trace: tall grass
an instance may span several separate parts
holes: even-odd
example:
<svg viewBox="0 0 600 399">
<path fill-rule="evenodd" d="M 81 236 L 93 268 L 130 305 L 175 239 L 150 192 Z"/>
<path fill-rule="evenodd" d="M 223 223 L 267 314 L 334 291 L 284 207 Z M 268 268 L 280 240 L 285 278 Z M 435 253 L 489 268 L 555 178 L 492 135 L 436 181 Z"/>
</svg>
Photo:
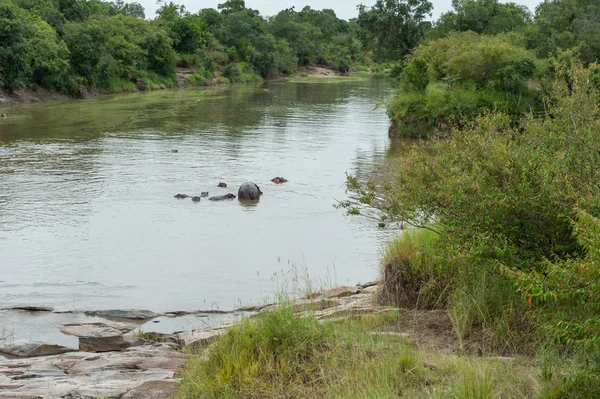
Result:
<svg viewBox="0 0 600 399">
<path fill-rule="evenodd" d="M 447 309 L 461 348 L 463 339 L 477 335 L 479 349 L 491 352 L 510 353 L 526 353 L 532 350 L 537 338 L 532 335 L 533 328 L 521 298 L 515 290 L 510 280 L 501 275 L 493 262 L 485 262 L 468 252 L 462 252 L 455 248 L 448 234 L 439 234 L 427 229 L 409 229 L 388 243 L 385 249 L 381 273 L 382 286 L 379 295 L 380 303 L 412 309 Z"/>
<path fill-rule="evenodd" d="M 281 307 L 276 311 L 241 321 L 205 351 L 190 355 L 184 368 L 178 398 L 274 398 L 395 399 L 404 398 L 535 398 L 543 384 L 532 364 L 525 362 L 463 357 L 420 351 L 414 348 L 407 339 L 399 335 L 374 333 L 386 330 L 397 323 L 399 314 L 370 316 L 357 320 L 320 323 L 314 316 L 294 314 L 289 307 Z"/>
<path fill-rule="evenodd" d="M 117 77 L 110 77 L 107 81 L 107 89 L 111 92 L 116 93 L 129 92 L 133 92 L 137 91 L 136 85 L 132 82 L 128 80 L 121 79 Z"/>
<path fill-rule="evenodd" d="M 426 309 L 440 308 L 445 306 L 453 280 L 453 274 L 445 269 L 439 249 L 440 236 L 431 230 L 423 229 L 405 230 L 401 235 L 390 242 L 385 250 L 382 272 L 382 287 L 380 295 L 380 302 L 387 304 L 392 304 L 400 307 Z"/>
</svg>

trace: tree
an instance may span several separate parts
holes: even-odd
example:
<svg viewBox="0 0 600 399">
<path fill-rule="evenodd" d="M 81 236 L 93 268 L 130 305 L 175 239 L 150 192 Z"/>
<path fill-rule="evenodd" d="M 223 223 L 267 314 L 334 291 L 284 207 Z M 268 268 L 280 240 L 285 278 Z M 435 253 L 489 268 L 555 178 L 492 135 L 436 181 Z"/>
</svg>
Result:
<svg viewBox="0 0 600 399">
<path fill-rule="evenodd" d="M 244 0 L 229 0 L 224 3 L 220 4 L 218 4 L 218 8 L 222 13 L 227 14 L 244 10 L 246 9 Z"/>
<path fill-rule="evenodd" d="M 113 11 L 114 14 L 121 14 L 133 16 L 137 18 L 144 19 L 145 15 L 144 9 L 142 5 L 136 2 L 125 3 L 123 0 L 118 0 L 112 3 Z"/>
<path fill-rule="evenodd" d="M 595 0 L 573 0 L 551 1 L 547 0 L 539 5 L 536 9 L 535 18 L 535 25 L 528 35 L 528 46 L 536 50 L 539 57 L 557 56 L 561 51 L 574 50 L 583 62 L 590 63 L 600 59 L 600 43 L 598 39 L 600 35 L 600 4 Z"/>
<path fill-rule="evenodd" d="M 497 0 L 452 0 L 454 11 L 442 14 L 431 31 L 428 32 L 428 37 L 433 38 L 438 38 L 447 36 L 452 32 L 458 32 L 471 31 L 484 34 L 497 34 L 523 28 L 531 21 L 531 13 L 525 6 L 521 6 L 514 3 L 501 3 Z"/>
<path fill-rule="evenodd" d="M 426 30 L 430 27 L 430 23 L 424 19 L 431 15 L 432 3 L 427 0 L 377 0 L 376 4 L 370 8 L 363 5 L 358 5 L 359 15 L 357 21 L 361 28 L 363 41 L 366 47 L 373 49 L 377 61 L 398 60 L 407 54 L 420 43 Z"/>
<path fill-rule="evenodd" d="M 0 1 L 0 73 L 2 86 L 7 90 L 11 91 L 25 88 L 29 83 L 34 82 L 47 86 L 53 89 L 65 89 L 69 66 L 67 61 L 69 52 L 64 42 L 58 40 L 55 30 L 38 16 L 34 13 L 30 13 L 9 2 Z"/>
</svg>

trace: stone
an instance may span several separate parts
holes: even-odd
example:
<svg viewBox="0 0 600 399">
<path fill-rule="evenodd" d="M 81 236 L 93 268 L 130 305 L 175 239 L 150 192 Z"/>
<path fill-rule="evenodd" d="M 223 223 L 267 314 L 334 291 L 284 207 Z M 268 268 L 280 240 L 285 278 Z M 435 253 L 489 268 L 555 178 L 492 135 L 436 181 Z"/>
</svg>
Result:
<svg viewBox="0 0 600 399">
<path fill-rule="evenodd" d="M 42 398 L 86 399 L 109 398 L 172 398 L 172 391 L 168 389 L 178 383 L 174 378 L 177 369 L 184 364 L 186 356 L 182 353 L 171 349 L 166 344 L 139 346 L 133 350 L 103 353 L 92 356 L 88 353 L 76 352 L 45 357 L 30 358 L 26 361 L 15 359 L 0 359 L 0 398 L 21 398 L 25 399 Z"/>
<path fill-rule="evenodd" d="M 87 337 L 79 337 L 79 350 L 87 352 L 102 352 L 119 351 L 134 346 L 140 346 L 146 344 L 145 340 L 134 336 L 115 335 L 111 336 Z"/>
<path fill-rule="evenodd" d="M 365 293 L 374 293 L 378 291 L 379 290 L 379 286 L 378 285 L 375 285 L 364 288 L 363 291 Z"/>
<path fill-rule="evenodd" d="M 359 284 L 363 289 L 378 285 L 379 283 L 379 281 L 371 281 L 363 284 Z"/>
<path fill-rule="evenodd" d="M 172 380 L 162 380 L 160 381 L 148 381 L 124 394 L 120 399 L 164 399 L 173 397 L 177 390 L 177 382 Z"/>
<path fill-rule="evenodd" d="M 320 299 L 304 299 L 296 300 L 292 305 L 292 310 L 296 313 L 310 311 L 320 311 L 334 307 L 340 306 L 341 302 L 337 300 L 328 298 L 322 298 Z M 259 313 L 271 312 L 277 310 L 278 306 L 277 304 L 264 307 Z"/>
<path fill-rule="evenodd" d="M 101 352 L 118 351 L 133 346 L 143 345 L 146 341 L 140 338 L 133 336 L 124 336 L 123 333 L 128 332 L 136 328 L 135 324 L 110 321 L 102 321 L 104 322 L 84 323 L 77 323 L 65 324 L 61 330 L 64 334 L 77 336 L 79 339 L 79 350 L 89 352 Z"/>
<path fill-rule="evenodd" d="M 236 309 L 236 311 L 243 312 L 258 312 L 264 308 L 268 307 L 269 306 L 273 306 L 273 304 L 265 304 L 261 305 L 254 305 L 256 306 L 251 305 L 242 307 Z"/>
<path fill-rule="evenodd" d="M 258 201 L 263 193 L 260 189 L 255 183 L 249 182 L 244 182 L 240 187 L 238 191 L 238 201 Z"/>
<path fill-rule="evenodd" d="M 207 346 L 211 343 L 215 341 L 218 337 L 226 331 L 226 329 L 217 329 L 215 330 L 197 330 L 178 333 L 177 332 L 176 336 L 182 347 L 202 348 Z"/>
<path fill-rule="evenodd" d="M 112 310 L 86 311 L 85 314 L 90 316 L 107 317 L 125 319 L 143 320 L 147 320 L 155 318 L 160 315 L 156 313 L 148 310 L 126 310 L 114 309 Z"/>
<path fill-rule="evenodd" d="M 19 357 L 30 357 L 54 355 L 74 351 L 74 349 L 55 344 L 40 342 L 21 340 L 0 345 L 0 352 Z"/>
<path fill-rule="evenodd" d="M 299 300 L 294 303 L 293 308 L 293 312 L 314 311 L 318 311 L 335 307 L 341 305 L 338 301 L 326 298 L 315 300 Z"/>
<path fill-rule="evenodd" d="M 368 315 L 372 315 L 386 313 L 398 312 L 398 308 L 392 308 L 381 306 L 371 305 L 373 306 L 348 306 L 343 308 L 339 308 L 333 309 L 329 312 L 325 312 L 317 317 L 318 319 L 322 320 L 326 319 L 357 318 Z"/>
<path fill-rule="evenodd" d="M 45 306 L 29 305 L 19 305 L 17 306 L 3 307 L 2 310 L 17 310 L 33 312 L 50 312 L 54 311 L 54 308 Z"/>
<path fill-rule="evenodd" d="M 362 292 L 364 289 L 360 286 L 350 287 L 342 286 L 337 288 L 326 290 L 314 293 L 308 295 L 307 298 L 311 299 L 318 298 L 334 298 L 345 297 L 357 294 Z"/>
<path fill-rule="evenodd" d="M 62 333 L 79 337 L 105 337 L 119 335 L 131 331 L 137 327 L 137 324 L 109 321 L 101 321 L 103 322 L 83 323 L 72 323 L 64 324 L 64 326 L 61 330 Z"/>
</svg>

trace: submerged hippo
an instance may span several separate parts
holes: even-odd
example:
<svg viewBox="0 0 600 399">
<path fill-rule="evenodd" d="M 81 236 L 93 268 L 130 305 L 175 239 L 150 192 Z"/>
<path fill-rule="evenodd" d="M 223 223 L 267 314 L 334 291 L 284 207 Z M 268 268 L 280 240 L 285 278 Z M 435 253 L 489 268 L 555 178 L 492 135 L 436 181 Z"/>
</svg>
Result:
<svg viewBox="0 0 600 399">
<path fill-rule="evenodd" d="M 231 199 L 235 199 L 237 197 L 233 194 L 229 193 L 221 196 L 214 196 L 209 198 L 210 201 L 219 201 Z"/>
<path fill-rule="evenodd" d="M 209 196 L 209 192 L 201 192 L 200 198 L 201 197 L 207 197 Z"/>
<path fill-rule="evenodd" d="M 176 149 L 172 149 L 171 152 L 174 153 L 178 153 L 178 150 Z"/>
<path fill-rule="evenodd" d="M 0 117 L 5 118 L 9 116 L 6 114 L 0 114 Z"/>
<path fill-rule="evenodd" d="M 288 182 L 289 181 L 282 177 L 276 177 L 272 179 L 271 180 L 271 181 L 277 184 L 280 184 Z"/>
<path fill-rule="evenodd" d="M 193 202 L 197 202 L 201 201 L 201 197 L 197 196 L 194 196 L 191 198 Z"/>
<path fill-rule="evenodd" d="M 223 182 L 219 182 L 218 186 L 216 187 L 226 188 L 227 186 L 227 184 Z"/>
<path fill-rule="evenodd" d="M 179 199 L 184 199 L 189 197 L 188 195 L 184 194 L 177 194 L 173 197 Z"/>
<path fill-rule="evenodd" d="M 238 199 L 241 201 L 258 201 L 263 193 L 260 189 L 255 183 L 249 182 L 244 182 L 240 187 L 238 191 Z"/>
</svg>

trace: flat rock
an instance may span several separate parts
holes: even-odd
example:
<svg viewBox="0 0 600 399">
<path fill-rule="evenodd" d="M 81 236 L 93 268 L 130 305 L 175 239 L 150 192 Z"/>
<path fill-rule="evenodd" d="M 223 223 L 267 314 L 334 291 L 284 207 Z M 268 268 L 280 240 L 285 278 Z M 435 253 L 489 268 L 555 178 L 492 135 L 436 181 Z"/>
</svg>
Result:
<svg viewBox="0 0 600 399">
<path fill-rule="evenodd" d="M 114 309 L 112 310 L 86 311 L 85 314 L 90 316 L 107 317 L 125 319 L 142 320 L 146 320 L 155 318 L 160 315 L 156 313 L 148 310 L 126 310 Z"/>
<path fill-rule="evenodd" d="M 50 312 L 54 311 L 54 308 L 46 306 L 28 305 L 19 305 L 17 306 L 2 307 L 1 310 L 18 310 L 32 312 Z"/>
<path fill-rule="evenodd" d="M 107 337 L 121 335 L 124 333 L 131 331 L 137 327 L 137 324 L 108 321 L 101 321 L 103 322 L 81 323 L 72 323 L 64 324 L 64 326 L 61 330 L 62 333 L 79 337 Z"/>
<path fill-rule="evenodd" d="M 303 299 L 297 300 L 291 304 L 293 312 L 297 313 L 301 312 L 312 311 L 320 311 L 341 305 L 341 302 L 338 300 L 330 298 L 322 298 L 320 299 Z M 280 305 L 275 304 L 263 307 L 259 313 L 263 313 L 270 312 L 277 310 Z"/>
<path fill-rule="evenodd" d="M 119 398 L 129 399 L 142 398 L 171 398 L 177 383 L 174 377 L 176 370 L 185 363 L 185 354 L 171 349 L 165 344 L 139 346 L 133 350 L 95 354 L 76 352 L 52 356 L 31 358 L 26 361 L 22 359 L 0 359 L 0 399 L 11 398 L 76 399 Z"/>
<path fill-rule="evenodd" d="M 182 347 L 187 347 L 202 348 L 207 346 L 211 343 L 215 341 L 218 337 L 227 331 L 226 329 L 217 329 L 213 330 L 197 330 L 177 333 L 176 336 Z"/>
<path fill-rule="evenodd" d="M 145 340 L 134 336 L 115 335 L 111 336 L 87 337 L 79 337 L 79 350 L 87 352 L 102 352 L 119 351 L 134 346 L 140 346 L 146 344 Z"/>
<path fill-rule="evenodd" d="M 340 302 L 332 299 L 326 298 L 321 299 L 311 300 L 299 300 L 294 303 L 292 307 L 294 312 L 315 311 L 319 311 L 335 307 L 340 305 Z"/>
<path fill-rule="evenodd" d="M 74 351 L 74 349 L 55 344 L 40 342 L 21 340 L 0 345 L 0 352 L 19 357 L 30 357 L 54 355 Z"/>
<path fill-rule="evenodd" d="M 398 308 L 393 308 L 381 306 L 372 305 L 370 306 L 350 306 L 339 308 L 332 309 L 317 316 L 318 320 L 345 318 L 358 318 L 369 315 L 373 315 L 385 313 L 398 312 Z"/>
<path fill-rule="evenodd" d="M 335 288 L 313 293 L 307 296 L 308 299 L 323 298 L 334 298 L 345 297 L 357 294 L 363 292 L 363 287 L 359 286 L 352 287 L 344 286 L 340 286 L 342 287 Z"/>
<path fill-rule="evenodd" d="M 177 382 L 172 380 L 163 380 L 159 381 L 149 381 L 129 391 L 120 398 L 122 399 L 164 399 L 173 397 L 177 390 Z"/>
<path fill-rule="evenodd" d="M 377 286 L 379 283 L 379 281 L 371 281 L 363 284 L 359 284 L 359 286 L 361 286 L 364 290 L 364 288 L 368 288 L 373 286 Z"/>
</svg>

